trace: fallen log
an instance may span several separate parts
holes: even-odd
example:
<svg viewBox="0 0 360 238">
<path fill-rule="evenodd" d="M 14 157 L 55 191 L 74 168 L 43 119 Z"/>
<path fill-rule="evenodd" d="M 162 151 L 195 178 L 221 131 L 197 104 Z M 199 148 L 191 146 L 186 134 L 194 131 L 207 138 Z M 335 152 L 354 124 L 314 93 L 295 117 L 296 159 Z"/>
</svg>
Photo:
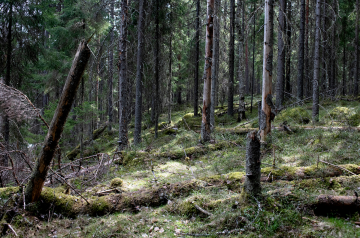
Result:
<svg viewBox="0 0 360 238">
<path fill-rule="evenodd" d="M 319 195 L 315 204 L 313 205 L 314 211 L 316 215 L 323 215 L 331 213 L 334 213 L 342 215 L 355 213 L 356 212 L 360 212 L 360 200 L 355 196 L 345 196 L 323 195 Z"/>
<path fill-rule="evenodd" d="M 109 124 L 107 121 L 105 124 L 101 126 L 97 129 L 93 131 L 92 136 L 91 138 L 83 142 L 83 148 L 88 146 L 92 143 L 91 142 L 99 138 L 101 135 L 105 130 Z M 70 160 L 74 160 L 79 153 L 80 155 L 81 150 L 81 146 L 79 143 L 73 150 L 66 154 L 66 157 Z"/>
</svg>

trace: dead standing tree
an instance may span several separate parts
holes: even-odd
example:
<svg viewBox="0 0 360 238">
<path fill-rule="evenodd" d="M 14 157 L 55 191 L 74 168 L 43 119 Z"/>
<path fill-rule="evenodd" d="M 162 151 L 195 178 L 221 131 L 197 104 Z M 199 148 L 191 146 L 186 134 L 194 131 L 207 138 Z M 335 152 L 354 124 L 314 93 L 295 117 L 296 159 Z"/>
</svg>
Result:
<svg viewBox="0 0 360 238">
<path fill-rule="evenodd" d="M 39 198 L 53 157 L 59 141 L 67 118 L 72 106 L 79 85 L 87 64 L 91 53 L 86 41 L 82 41 L 79 46 L 65 84 L 64 89 L 46 137 L 40 158 L 36 162 L 28 184 L 26 190 L 25 196 L 28 203 L 37 201 Z"/>
<path fill-rule="evenodd" d="M 203 102 L 202 115 L 201 141 L 209 141 L 211 132 L 210 119 L 211 94 L 212 64 L 212 60 L 213 38 L 213 18 L 214 4 L 215 0 L 207 0 L 207 17 L 206 36 L 205 57 L 204 80 Z"/>
<path fill-rule="evenodd" d="M 273 106 L 272 101 L 272 77 L 273 45 L 273 4 L 274 0 L 265 0 L 265 12 L 264 35 L 264 42 L 263 65 L 263 74 L 262 97 L 262 108 L 259 120 L 261 141 L 265 142 L 266 135 L 271 132 L 271 124 L 272 116 L 271 107 Z"/>
</svg>

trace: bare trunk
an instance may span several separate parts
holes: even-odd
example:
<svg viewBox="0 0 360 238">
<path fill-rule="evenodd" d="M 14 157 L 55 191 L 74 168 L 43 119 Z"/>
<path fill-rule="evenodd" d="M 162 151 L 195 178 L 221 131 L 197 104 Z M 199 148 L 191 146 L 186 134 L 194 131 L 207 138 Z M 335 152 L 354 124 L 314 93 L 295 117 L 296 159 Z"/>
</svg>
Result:
<svg viewBox="0 0 360 238">
<path fill-rule="evenodd" d="M 230 0 L 230 31 L 229 52 L 229 72 L 228 93 L 228 105 L 227 114 L 231 116 L 234 114 L 233 109 L 234 84 L 234 39 L 234 35 L 235 7 L 235 0 Z"/>
<path fill-rule="evenodd" d="M 127 0 L 121 0 L 121 21 L 120 25 L 119 50 L 118 54 L 119 56 L 118 66 L 119 70 L 119 142 L 118 140 L 119 146 L 120 151 L 126 148 L 128 143 L 128 109 L 129 111 L 128 104 L 128 92 L 127 65 L 127 19 L 128 9 Z"/>
<path fill-rule="evenodd" d="M 313 123 L 318 122 L 319 120 L 319 76 L 320 56 L 320 33 L 321 5 L 321 1 L 317 0 L 316 5 L 316 23 L 315 44 L 314 65 L 313 87 L 313 102 L 312 115 Z"/>
<path fill-rule="evenodd" d="M 285 17 L 286 1 L 284 0 L 280 0 L 279 21 L 278 42 L 278 51 L 277 74 L 276 95 L 276 105 L 279 109 L 283 103 L 284 97 L 284 81 L 285 73 L 285 46 L 283 36 L 287 35 L 286 34 L 285 25 Z"/>
<path fill-rule="evenodd" d="M 286 25 L 287 31 L 287 50 L 286 69 L 285 86 L 285 90 L 287 93 L 291 93 L 291 84 L 290 79 L 291 79 L 290 75 L 291 71 L 291 30 L 292 32 L 291 26 L 291 22 L 290 24 L 291 18 L 291 1 L 289 0 L 287 2 L 287 18 L 288 20 Z"/>
<path fill-rule="evenodd" d="M 304 58 L 305 63 L 304 68 L 304 94 L 306 98 L 309 97 L 310 97 L 311 89 L 310 79 L 309 72 L 310 68 L 309 67 L 309 61 L 310 63 L 309 57 L 310 59 L 309 50 L 309 0 L 306 0 L 305 27 L 305 43 L 304 54 L 305 60 Z"/>
<path fill-rule="evenodd" d="M 300 101 L 303 97 L 303 91 L 304 71 L 304 47 L 305 27 L 305 0 L 301 0 L 301 7 L 300 22 L 300 26 L 299 45 L 298 66 L 297 83 L 297 96 Z"/>
<path fill-rule="evenodd" d="M 196 17 L 196 27 L 195 46 L 195 69 L 194 88 L 194 116 L 197 116 L 198 114 L 198 98 L 199 92 L 198 94 L 199 72 L 199 57 L 200 51 L 199 53 L 200 33 L 200 0 L 197 0 Z"/>
<path fill-rule="evenodd" d="M 273 64 L 272 66 L 273 56 L 273 0 L 265 0 L 265 12 L 264 35 L 264 42 L 263 65 L 263 74 L 262 97 L 262 112 L 261 121 L 259 121 L 260 127 L 261 133 L 260 131 L 261 141 L 265 143 L 266 135 L 271 132 L 271 109 L 269 101 L 271 101 L 272 95 L 272 70 Z"/>
<path fill-rule="evenodd" d="M 204 78 L 203 104 L 202 113 L 202 117 L 201 140 L 203 141 L 209 141 L 211 132 L 210 119 L 211 95 L 211 77 L 212 59 L 213 37 L 213 22 L 214 0 L 207 0 L 207 21 L 206 32 L 205 55 Z"/>
<path fill-rule="evenodd" d="M 239 56 L 238 69 L 239 93 L 239 98 L 238 121 L 239 122 L 244 119 L 245 119 L 245 100 L 244 102 L 245 93 L 244 62 L 244 24 L 240 25 L 240 13 L 244 14 L 245 13 L 241 10 L 244 8 L 244 2 L 240 0 L 238 0 L 237 3 L 237 23 L 238 33 L 239 47 L 238 52 Z M 243 24 L 244 22 L 244 17 L 243 19 Z"/>
<path fill-rule="evenodd" d="M 212 71 L 211 92 L 211 103 L 212 101 L 210 108 L 210 119 L 211 129 L 213 130 L 215 127 L 215 108 L 216 96 L 217 90 L 216 92 L 218 76 L 219 56 L 219 44 L 220 40 L 219 36 L 220 30 L 220 25 L 219 10 L 221 5 L 220 0 L 215 0 L 214 15 L 215 15 L 214 20 L 214 41 L 215 41 L 213 45 L 213 64 Z"/>
<path fill-rule="evenodd" d="M 113 118 L 113 47 L 110 47 L 109 54 L 109 71 L 108 90 L 109 90 L 108 95 L 108 108 L 109 126 L 109 130 L 110 132 L 112 128 Z M 116 0 L 112 0 L 110 4 L 110 14 L 112 27 L 110 35 L 110 44 L 113 45 L 114 37 L 114 26 L 115 28 L 114 21 L 114 1 Z"/>
<path fill-rule="evenodd" d="M 159 106 L 160 106 L 159 97 L 159 47 L 160 36 L 159 27 L 159 20 L 160 22 L 159 15 L 159 0 L 156 0 L 156 4 L 155 29 L 155 47 L 154 51 L 155 61 L 155 72 L 154 76 L 155 80 L 155 96 L 154 100 L 155 118 L 155 138 L 159 137 L 158 136 L 158 120 L 160 111 Z"/>
<path fill-rule="evenodd" d="M 343 57 L 343 73 L 342 84 L 342 88 L 341 93 L 342 91 L 342 96 L 345 96 L 346 92 L 346 45 L 344 42 Z"/>
<path fill-rule="evenodd" d="M 38 200 L 40 196 L 47 174 L 51 162 L 59 141 L 67 118 L 76 95 L 77 90 L 91 53 L 85 41 L 82 41 L 80 44 L 65 84 L 62 95 L 52 121 L 45 140 L 42 152 L 39 158 L 36 162 L 28 184 L 26 188 L 26 199 L 27 203 L 34 202 Z"/>
<path fill-rule="evenodd" d="M 172 32 L 171 30 L 170 34 L 169 51 L 169 74 L 168 91 L 168 97 L 169 95 L 168 102 L 168 122 L 170 125 L 171 121 L 171 113 L 172 95 L 172 35 L 173 37 Z M 170 26 L 172 23 L 172 12 L 170 12 Z M 171 4 L 170 6 L 170 11 L 172 11 Z"/>
<path fill-rule="evenodd" d="M 359 61 L 359 23 L 359 0 L 356 0 L 356 21 L 355 40 L 355 61 L 354 80 L 354 95 L 357 96 L 358 94 L 358 79 Z"/>
<path fill-rule="evenodd" d="M 135 122 L 134 139 L 134 143 L 138 145 L 141 141 L 141 133 L 142 111 L 142 70 L 143 72 L 142 65 L 142 58 L 143 42 L 144 34 L 143 36 L 144 14 L 144 0 L 140 0 L 139 3 L 139 13 L 138 28 L 137 26 L 138 32 L 137 63 L 136 84 L 136 95 L 135 116 Z"/>
</svg>

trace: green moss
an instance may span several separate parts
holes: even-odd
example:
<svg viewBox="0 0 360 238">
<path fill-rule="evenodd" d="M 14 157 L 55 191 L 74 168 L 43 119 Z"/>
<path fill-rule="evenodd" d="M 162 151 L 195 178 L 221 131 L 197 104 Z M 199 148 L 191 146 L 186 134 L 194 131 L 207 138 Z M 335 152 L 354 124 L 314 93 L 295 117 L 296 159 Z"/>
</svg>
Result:
<svg viewBox="0 0 360 238">
<path fill-rule="evenodd" d="M 227 174 L 229 180 L 236 181 L 242 181 L 244 179 L 245 173 L 243 172 L 234 172 Z"/>
<path fill-rule="evenodd" d="M 284 110 L 278 115 L 275 118 L 277 122 L 281 123 L 285 121 L 287 121 L 290 123 L 294 122 L 300 124 L 307 124 L 310 122 L 311 116 L 309 112 L 303 108 L 299 107 L 294 107 L 296 108 L 289 108 Z"/>
<path fill-rule="evenodd" d="M 129 152 L 124 152 L 122 153 L 122 157 L 123 161 L 122 161 L 124 165 L 129 165 L 133 166 L 134 165 L 138 165 L 144 162 L 144 161 L 148 156 L 149 154 L 145 152 L 139 152 L 131 151 Z"/>
<path fill-rule="evenodd" d="M 6 187 L 4 188 L 0 188 L 0 197 L 3 198 L 10 196 L 13 193 L 17 193 L 19 191 L 19 187 Z"/>
<path fill-rule="evenodd" d="M 119 178 L 115 178 L 113 179 L 112 179 L 110 183 L 110 187 L 115 187 L 113 188 L 118 187 L 122 187 L 123 183 L 123 180 Z"/>
<path fill-rule="evenodd" d="M 181 128 L 185 128 L 183 129 L 188 130 L 189 128 L 192 130 L 196 130 L 200 129 L 201 125 L 201 122 L 202 118 L 198 116 L 194 117 L 194 115 L 193 113 L 189 113 L 185 115 L 184 115 L 181 121 L 178 123 L 178 127 Z"/>
<path fill-rule="evenodd" d="M 360 123 L 360 115 L 354 108 L 342 107 L 335 107 L 335 108 L 330 111 L 330 112 L 326 117 L 333 120 L 338 120 L 346 122 L 351 126 L 358 126 Z"/>
<path fill-rule="evenodd" d="M 93 199 L 90 204 L 90 214 L 94 216 L 100 215 L 104 215 L 110 208 L 111 207 L 109 203 L 109 202 L 106 201 L 104 197 L 100 197 L 100 198 Z"/>
</svg>

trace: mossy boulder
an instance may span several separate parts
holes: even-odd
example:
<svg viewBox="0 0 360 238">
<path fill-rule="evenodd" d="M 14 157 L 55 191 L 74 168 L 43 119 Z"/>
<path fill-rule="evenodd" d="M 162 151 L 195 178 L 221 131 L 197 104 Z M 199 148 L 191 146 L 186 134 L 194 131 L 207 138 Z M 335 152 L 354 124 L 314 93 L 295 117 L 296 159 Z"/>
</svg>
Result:
<svg viewBox="0 0 360 238">
<path fill-rule="evenodd" d="M 293 123 L 303 124 L 307 124 L 310 122 L 311 116 L 309 112 L 303 108 L 299 107 L 294 107 L 296 108 L 289 108 L 282 111 L 281 112 L 280 114 L 275 117 L 275 120 L 279 123 L 286 121 L 290 123 L 295 122 Z"/>
<path fill-rule="evenodd" d="M 110 183 L 110 187 L 114 188 L 118 187 L 122 187 L 123 183 L 123 180 L 119 178 L 116 178 L 112 179 Z"/>
</svg>

